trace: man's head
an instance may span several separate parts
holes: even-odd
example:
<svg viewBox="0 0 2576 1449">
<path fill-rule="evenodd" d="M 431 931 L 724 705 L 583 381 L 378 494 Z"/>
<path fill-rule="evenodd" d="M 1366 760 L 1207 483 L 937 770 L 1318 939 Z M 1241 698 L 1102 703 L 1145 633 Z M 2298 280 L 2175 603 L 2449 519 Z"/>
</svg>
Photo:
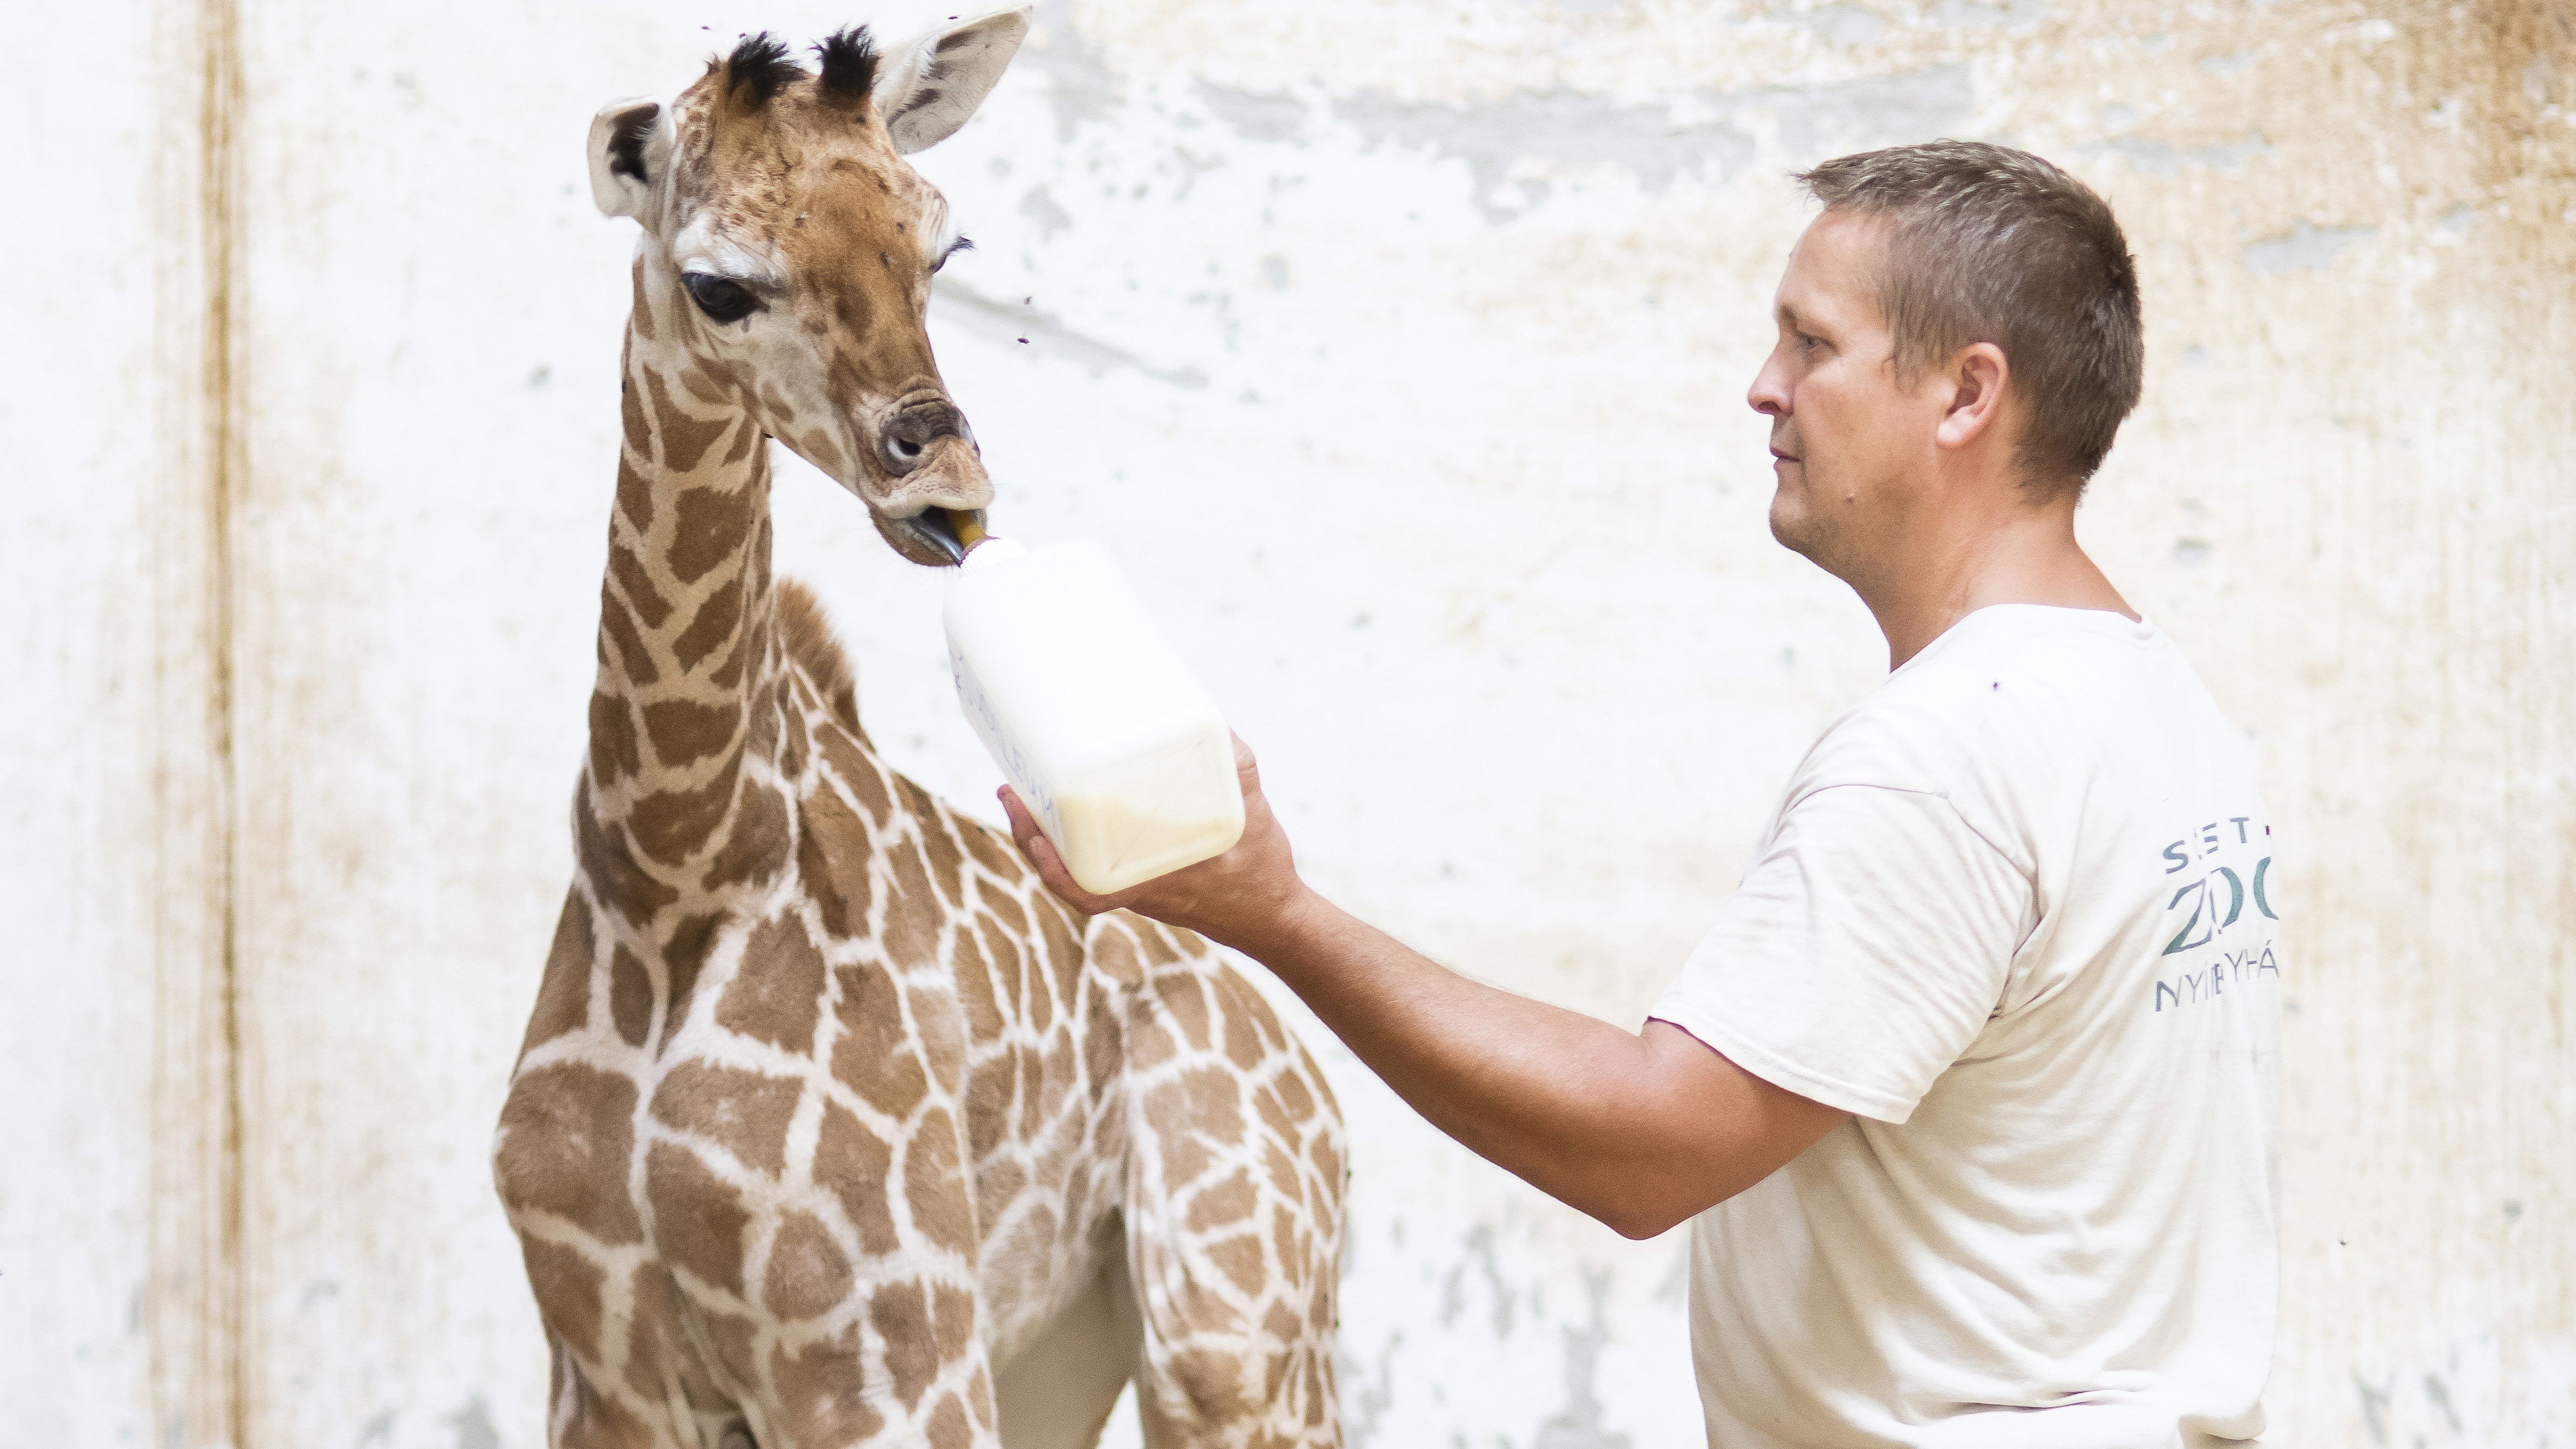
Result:
<svg viewBox="0 0 2576 1449">
<path fill-rule="evenodd" d="M 1777 298 L 1778 340 L 1747 400 L 1772 419 L 1778 483 L 1771 524 L 1780 541 L 1846 577 L 1927 510 L 1957 508 L 1956 488 L 1986 482 L 2025 504 L 2070 503 L 2099 464 L 2141 392 L 2143 345 L 2135 267 L 2110 208 L 2083 183 L 2028 153 L 1978 143 L 1943 141 L 1836 158 L 1797 177 L 1825 207 L 1794 249 Z"/>
</svg>

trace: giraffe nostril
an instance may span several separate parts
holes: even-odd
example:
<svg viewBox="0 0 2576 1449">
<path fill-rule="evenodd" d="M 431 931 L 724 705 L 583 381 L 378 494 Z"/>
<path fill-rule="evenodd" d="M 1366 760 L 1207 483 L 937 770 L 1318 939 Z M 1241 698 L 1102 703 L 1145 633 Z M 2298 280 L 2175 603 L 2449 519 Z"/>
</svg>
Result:
<svg viewBox="0 0 2576 1449">
<path fill-rule="evenodd" d="M 967 436 L 962 415 L 954 405 L 943 398 L 934 398 L 907 406 L 888 420 L 879 438 L 877 451 L 880 460 L 890 474 L 902 475 L 919 464 L 930 444 L 940 439 Z"/>
</svg>

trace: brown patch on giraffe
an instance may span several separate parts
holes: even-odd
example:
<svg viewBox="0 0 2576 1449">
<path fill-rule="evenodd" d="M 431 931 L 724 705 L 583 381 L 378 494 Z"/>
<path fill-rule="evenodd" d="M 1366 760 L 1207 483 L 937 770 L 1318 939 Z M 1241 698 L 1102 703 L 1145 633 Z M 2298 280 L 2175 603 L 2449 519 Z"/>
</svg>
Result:
<svg viewBox="0 0 2576 1449">
<path fill-rule="evenodd" d="M 1026 937 L 1031 927 L 1031 920 L 1027 911 L 1015 897 L 1003 892 L 982 892 L 982 903 L 1007 933 L 1014 937 Z"/>
<path fill-rule="evenodd" d="M 622 441 L 625 445 L 633 448 L 638 456 L 649 460 L 653 455 L 651 433 L 643 408 L 643 400 L 635 385 L 635 378 L 640 369 L 633 366 L 630 358 L 622 371 L 620 409 Z M 640 307 L 635 315 L 641 317 L 647 315 Z"/>
<path fill-rule="evenodd" d="M 645 1193 L 653 1209 L 653 1242 L 662 1260 L 671 1267 L 689 1272 L 706 1283 L 736 1295 L 743 1293 L 744 1234 L 751 1218 L 735 1191 L 686 1148 L 667 1142 L 654 1144 L 647 1156 Z"/>
<path fill-rule="evenodd" d="M 1121 912 L 1116 915 L 1097 918 L 1100 923 L 1089 935 L 1088 954 L 1090 962 L 1112 981 L 1131 988 L 1143 984 L 1144 966 L 1139 954 L 1127 913 Z"/>
<path fill-rule="evenodd" d="M 798 852 L 799 869 L 805 893 L 816 903 L 823 928 L 838 940 L 866 934 L 871 895 L 870 854 L 865 826 L 827 784 L 804 797 Z"/>
<path fill-rule="evenodd" d="M 1293 1068 L 1279 1072 L 1273 1079 L 1271 1086 L 1279 1099 L 1282 1109 L 1292 1120 L 1303 1121 L 1314 1112 L 1316 1105 L 1314 1094 L 1308 1089 L 1301 1073 Z M 1283 1127 L 1283 1134 L 1293 1138 L 1295 1134 Z"/>
<path fill-rule="evenodd" d="M 1264 1086 L 1254 1094 L 1256 1106 L 1265 1125 L 1281 1139 L 1294 1142 L 1296 1135 L 1295 1125 L 1274 1084 Z"/>
<path fill-rule="evenodd" d="M 724 436 L 727 429 L 738 422 L 747 427 L 749 423 L 738 415 L 701 419 L 674 404 L 657 369 L 644 372 L 652 410 L 661 432 L 660 462 L 673 473 L 692 472 L 709 449 Z"/>
<path fill-rule="evenodd" d="M 680 493 L 672 543 L 665 557 L 680 583 L 694 583 L 721 562 L 739 553 L 752 534 L 753 502 L 741 492 L 731 493 L 700 487 Z"/>
<path fill-rule="evenodd" d="M 717 647 L 732 638 L 742 621 L 744 598 L 742 582 L 738 576 L 732 583 L 712 590 L 688 625 L 672 643 L 675 663 L 683 674 L 690 672 Z"/>
<path fill-rule="evenodd" d="M 967 1055 L 961 1024 L 962 1010 L 953 991 L 929 987 L 909 987 L 906 994 L 924 1062 L 934 1064 L 946 1064 L 953 1069 L 941 1077 L 953 1089 L 958 1085 Z"/>
<path fill-rule="evenodd" d="M 699 1322 L 709 1349 L 713 1368 L 738 1391 L 754 1390 L 757 1384 L 755 1347 L 760 1327 L 759 1322 L 751 1316 L 701 1310 Z"/>
<path fill-rule="evenodd" d="M 1005 881 L 1019 879 L 1027 869 L 1019 860 L 1007 837 L 990 827 L 965 816 L 953 817 L 953 823 L 968 855 L 984 870 Z"/>
<path fill-rule="evenodd" d="M 1141 948 L 1148 963 L 1159 966 L 1176 965 L 1196 955 L 1204 954 L 1204 942 L 1192 934 L 1175 932 L 1159 923 L 1140 917 L 1137 922 Z"/>
<path fill-rule="evenodd" d="M 789 1445 L 857 1445 L 873 1438 L 886 1427 L 883 1416 L 856 1387 L 864 1378 L 858 1346 L 859 1330 L 855 1325 L 841 1333 L 790 1353 L 782 1346 L 771 1351 L 771 1374 L 778 1391 L 778 1423 Z"/>
<path fill-rule="evenodd" d="M 881 941 L 888 956 L 899 968 L 914 968 L 936 964 L 946 910 L 929 882 L 919 849 L 898 840 L 882 852 L 890 872 L 890 889 Z"/>
<path fill-rule="evenodd" d="M 1234 1066 L 1248 1074 L 1256 1072 L 1273 1048 L 1267 1033 L 1261 1029 L 1269 1009 L 1249 985 L 1231 972 L 1213 974 L 1211 979 L 1219 1010 L 1213 1021 L 1214 1034 L 1222 1036 L 1225 1053 Z"/>
<path fill-rule="evenodd" d="M 1104 1096 L 1123 1065 L 1122 1058 L 1120 1024 L 1115 1014 L 1105 1006 L 1097 1005 L 1083 1016 L 1082 1056 L 1089 1088 L 1095 1096 Z"/>
<path fill-rule="evenodd" d="M 630 325 L 638 338 L 649 341 L 656 337 L 651 303 L 644 289 L 644 272 L 643 261 L 640 254 L 630 268 L 631 289 Z"/>
<path fill-rule="evenodd" d="M 684 1020 L 697 981 L 717 940 L 717 929 L 724 919 L 720 913 L 708 912 L 684 918 L 674 926 L 662 950 L 668 994 L 660 1043 L 665 1047 Z"/>
<path fill-rule="evenodd" d="M 1185 1228 L 1192 1233 L 1204 1233 L 1223 1225 L 1240 1222 L 1252 1216 L 1259 1203 L 1259 1195 L 1247 1174 L 1238 1168 L 1213 1186 L 1201 1190 L 1194 1195 L 1184 1220 Z"/>
<path fill-rule="evenodd" d="M 995 986 L 990 963 L 971 935 L 961 930 L 957 942 L 957 954 L 951 970 L 969 1034 L 978 1042 L 994 1040 L 1004 1029 L 1005 1020 L 999 1004 L 1000 995 Z M 1000 960 L 1005 952 L 1016 962 L 1016 950 L 1006 941 L 995 941 L 995 957 Z"/>
<path fill-rule="evenodd" d="M 742 463 L 763 439 L 763 435 L 747 422 L 736 432 L 734 444 L 720 461 L 720 466 L 731 467 Z M 709 401 L 723 401 L 722 393 L 716 392 L 713 382 L 709 380 L 708 391 L 715 394 Z M 694 383 L 699 375 L 692 373 L 689 379 Z"/>
<path fill-rule="evenodd" d="M 524 1073 L 513 1084 L 502 1111 L 494 1168 L 499 1195 L 513 1214 L 544 1213 L 561 1217 L 606 1246 L 640 1242 L 643 1231 L 626 1189 L 626 1166 L 631 1150 L 636 1087 L 628 1078 L 576 1062 L 563 1062 Z"/>
<path fill-rule="evenodd" d="M 716 1022 L 728 1030 L 800 1055 L 811 1051 L 828 973 L 822 955 L 796 915 L 783 913 L 760 922 L 747 942 L 741 965 L 716 1006 Z"/>
<path fill-rule="evenodd" d="M 586 1024 L 596 943 L 590 910 L 577 891 L 568 892 L 549 951 L 536 1002 L 521 1047 L 522 1056 L 534 1046 L 577 1029 Z"/>
<path fill-rule="evenodd" d="M 980 1158 L 974 1186 L 979 1217 L 986 1221 L 999 1221 L 1006 1210 L 1028 1188 L 1029 1176 L 1014 1156 L 1000 1155 L 988 1159 Z"/>
<path fill-rule="evenodd" d="M 668 699 L 646 705 L 643 710 L 645 729 L 659 763 L 666 769 L 679 769 L 722 750 L 731 743 L 742 721 L 741 707 L 734 703 L 702 704 L 690 700 Z"/>
<path fill-rule="evenodd" d="M 598 818 L 588 781 L 578 791 L 575 810 L 576 857 L 580 873 L 601 897 L 603 904 L 637 922 L 645 921 L 678 899 L 678 891 L 644 872 L 623 840 L 614 837 L 611 827 Z"/>
<path fill-rule="evenodd" d="M 1303 1335 L 1303 1325 L 1298 1315 L 1284 1303 L 1274 1303 L 1265 1315 L 1262 1323 L 1263 1331 L 1274 1344 L 1284 1347 L 1294 1345 Z"/>
<path fill-rule="evenodd" d="M 896 1282 L 879 1287 L 869 1298 L 868 1321 L 882 1343 L 886 1369 L 892 1378 L 894 1393 L 907 1410 L 914 1408 L 939 1374 L 939 1352 L 933 1336 L 927 1294 L 918 1282 Z"/>
<path fill-rule="evenodd" d="M 1265 1277 L 1262 1251 L 1258 1238 L 1246 1235 L 1236 1235 L 1205 1246 L 1206 1255 L 1241 1293 L 1248 1296 L 1259 1293 Z"/>
<path fill-rule="evenodd" d="M 823 744 L 825 758 L 848 790 L 859 811 L 873 823 L 884 824 L 891 814 L 891 801 L 877 763 L 858 748 L 856 741 L 837 735 L 826 735 Z"/>
<path fill-rule="evenodd" d="M 926 1435 L 930 1449 L 971 1449 L 974 1434 L 969 1415 L 953 1392 L 942 1400 L 927 1422 Z"/>
<path fill-rule="evenodd" d="M 1011 1108 L 1016 1086 L 1015 1060 L 1007 1055 L 1000 1061 L 979 1066 L 969 1075 L 963 1107 L 966 1121 L 969 1160 L 981 1162 L 991 1156 L 997 1145 L 1009 1135 L 1013 1124 Z"/>
<path fill-rule="evenodd" d="M 1167 1372 L 1168 1381 L 1181 1392 L 1200 1424 L 1216 1424 L 1250 1416 L 1253 1405 L 1243 1393 L 1240 1362 L 1234 1355 L 1214 1349 L 1186 1346 L 1172 1353 Z"/>
<path fill-rule="evenodd" d="M 530 1237 L 522 1239 L 523 1260 L 545 1326 L 579 1357 L 597 1362 L 600 1357 L 599 1335 L 605 1274 L 575 1249 Z"/>
<path fill-rule="evenodd" d="M 772 1175 L 784 1167 L 786 1134 L 802 1091 L 797 1080 L 690 1060 L 672 1069 L 655 1089 L 651 1104 L 652 1116 L 675 1129 L 711 1140 L 733 1152 L 746 1166 Z"/>
<path fill-rule="evenodd" d="M 1211 1047 L 1212 1025 L 1203 981 L 1197 977 L 1184 976 L 1165 979 L 1157 993 L 1163 1023 L 1178 1041 L 1190 1047 Z"/>
<path fill-rule="evenodd" d="M 1077 962 L 1081 955 L 1081 931 L 1071 910 L 1060 906 L 1050 894 L 1038 904 L 1037 923 L 1047 962 Z"/>
<path fill-rule="evenodd" d="M 777 758 L 780 775 L 792 785 L 801 786 L 805 773 L 809 752 L 808 730 L 805 719 L 806 707 L 801 700 L 791 700 L 782 712 L 782 742 Z"/>
<path fill-rule="evenodd" d="M 603 584 L 598 657 L 603 668 L 615 670 L 637 685 L 652 685 L 660 679 L 658 668 L 637 629 L 628 605 Z"/>
<path fill-rule="evenodd" d="M 816 1181 L 836 1193 L 864 1252 L 878 1258 L 895 1252 L 901 1244 L 890 1210 L 892 1149 L 852 1113 L 836 1105 L 826 1105 L 811 1170 Z"/>
<path fill-rule="evenodd" d="M 956 1125 L 946 1111 L 933 1107 L 907 1146 L 904 1171 L 906 1200 L 916 1227 L 932 1244 L 971 1254 L 975 1237 L 971 1202 L 960 1170 Z"/>
<path fill-rule="evenodd" d="M 605 783 L 640 774 L 642 766 L 639 741 L 630 709 L 622 698 L 594 691 L 589 708 L 590 763 L 593 775 Z"/>
<path fill-rule="evenodd" d="M 634 547 L 623 541 L 612 542 L 607 567 L 611 578 L 636 619 L 647 629 L 659 630 L 670 616 L 672 605 L 659 592 L 639 551 L 641 529 Z"/>
<path fill-rule="evenodd" d="M 780 1317 L 792 1320 L 820 1316 L 836 1306 L 852 1290 L 852 1267 L 822 1222 L 808 1213 L 790 1212 L 782 1222 L 773 1241 L 763 1284 L 763 1308 Z"/>
<path fill-rule="evenodd" d="M 625 945 L 619 944 L 612 953 L 610 976 L 610 1001 L 612 1021 L 621 1039 L 633 1047 L 642 1047 L 650 1033 L 652 1004 L 652 985 L 648 968 L 642 959 Z"/>
<path fill-rule="evenodd" d="M 732 768 L 719 768 L 708 781 L 694 789 L 658 792 L 640 799 L 628 812 L 627 826 L 639 849 L 649 858 L 676 865 L 704 843 L 722 822 L 739 777 Z"/>
<path fill-rule="evenodd" d="M 752 784 L 742 793 L 722 846 L 707 865 L 703 886 L 710 891 L 763 879 L 783 871 L 790 852 L 792 821 L 783 793 L 766 784 Z"/>
<path fill-rule="evenodd" d="M 1037 948 L 1013 936 L 996 921 L 989 918 L 978 918 L 977 937 L 994 973 L 998 1000 L 1007 1000 L 1027 977 L 1028 969 L 1027 953 Z"/>
<path fill-rule="evenodd" d="M 621 450 L 616 476 L 615 510 L 624 516 L 638 539 L 649 536 L 655 511 L 652 487 Z"/>
<path fill-rule="evenodd" d="M 944 900 L 953 906 L 963 904 L 966 875 L 964 854 L 955 839 L 945 809 L 922 817 L 922 833 L 932 879 L 939 886 Z"/>
<path fill-rule="evenodd" d="M 1272 1214 L 1273 1250 L 1283 1270 L 1293 1275 L 1306 1255 L 1298 1216 L 1292 1212 L 1275 1210 Z"/>
<path fill-rule="evenodd" d="M 872 964 L 839 967 L 835 974 L 839 990 L 834 1012 L 842 1029 L 832 1048 L 832 1076 L 891 1118 L 904 1120 L 928 1092 L 929 1082 L 916 1042 L 907 1041 L 900 986 L 889 972 Z"/>
</svg>

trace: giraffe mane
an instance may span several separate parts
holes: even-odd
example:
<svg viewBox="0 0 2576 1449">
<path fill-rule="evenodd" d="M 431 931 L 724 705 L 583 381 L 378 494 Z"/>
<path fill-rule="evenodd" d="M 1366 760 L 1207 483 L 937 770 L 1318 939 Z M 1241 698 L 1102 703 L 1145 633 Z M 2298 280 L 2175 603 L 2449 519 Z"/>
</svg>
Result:
<svg viewBox="0 0 2576 1449">
<path fill-rule="evenodd" d="M 774 615 L 781 642 L 787 654 L 803 671 L 833 712 L 855 733 L 862 733 L 855 694 L 855 672 L 819 601 L 807 586 L 794 579 L 779 579 L 774 588 Z"/>
</svg>

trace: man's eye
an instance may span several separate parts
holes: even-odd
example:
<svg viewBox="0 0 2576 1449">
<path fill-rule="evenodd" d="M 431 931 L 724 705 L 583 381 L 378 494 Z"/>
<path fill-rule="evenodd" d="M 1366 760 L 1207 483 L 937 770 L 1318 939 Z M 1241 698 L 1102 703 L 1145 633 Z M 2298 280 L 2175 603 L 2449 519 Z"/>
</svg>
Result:
<svg viewBox="0 0 2576 1449">
<path fill-rule="evenodd" d="M 1810 351 L 1821 344 L 1821 339 L 1805 333 L 1793 334 L 1796 344 L 1801 351 Z"/>
<path fill-rule="evenodd" d="M 684 273 L 683 282 L 693 301 L 710 320 L 720 324 L 738 321 L 760 307 L 758 299 L 749 289 L 730 279 L 703 273 Z"/>
<path fill-rule="evenodd" d="M 972 239 L 961 235 L 953 242 L 934 264 L 933 272 L 941 270 L 949 259 L 962 252 L 973 250 L 975 245 Z"/>
</svg>

